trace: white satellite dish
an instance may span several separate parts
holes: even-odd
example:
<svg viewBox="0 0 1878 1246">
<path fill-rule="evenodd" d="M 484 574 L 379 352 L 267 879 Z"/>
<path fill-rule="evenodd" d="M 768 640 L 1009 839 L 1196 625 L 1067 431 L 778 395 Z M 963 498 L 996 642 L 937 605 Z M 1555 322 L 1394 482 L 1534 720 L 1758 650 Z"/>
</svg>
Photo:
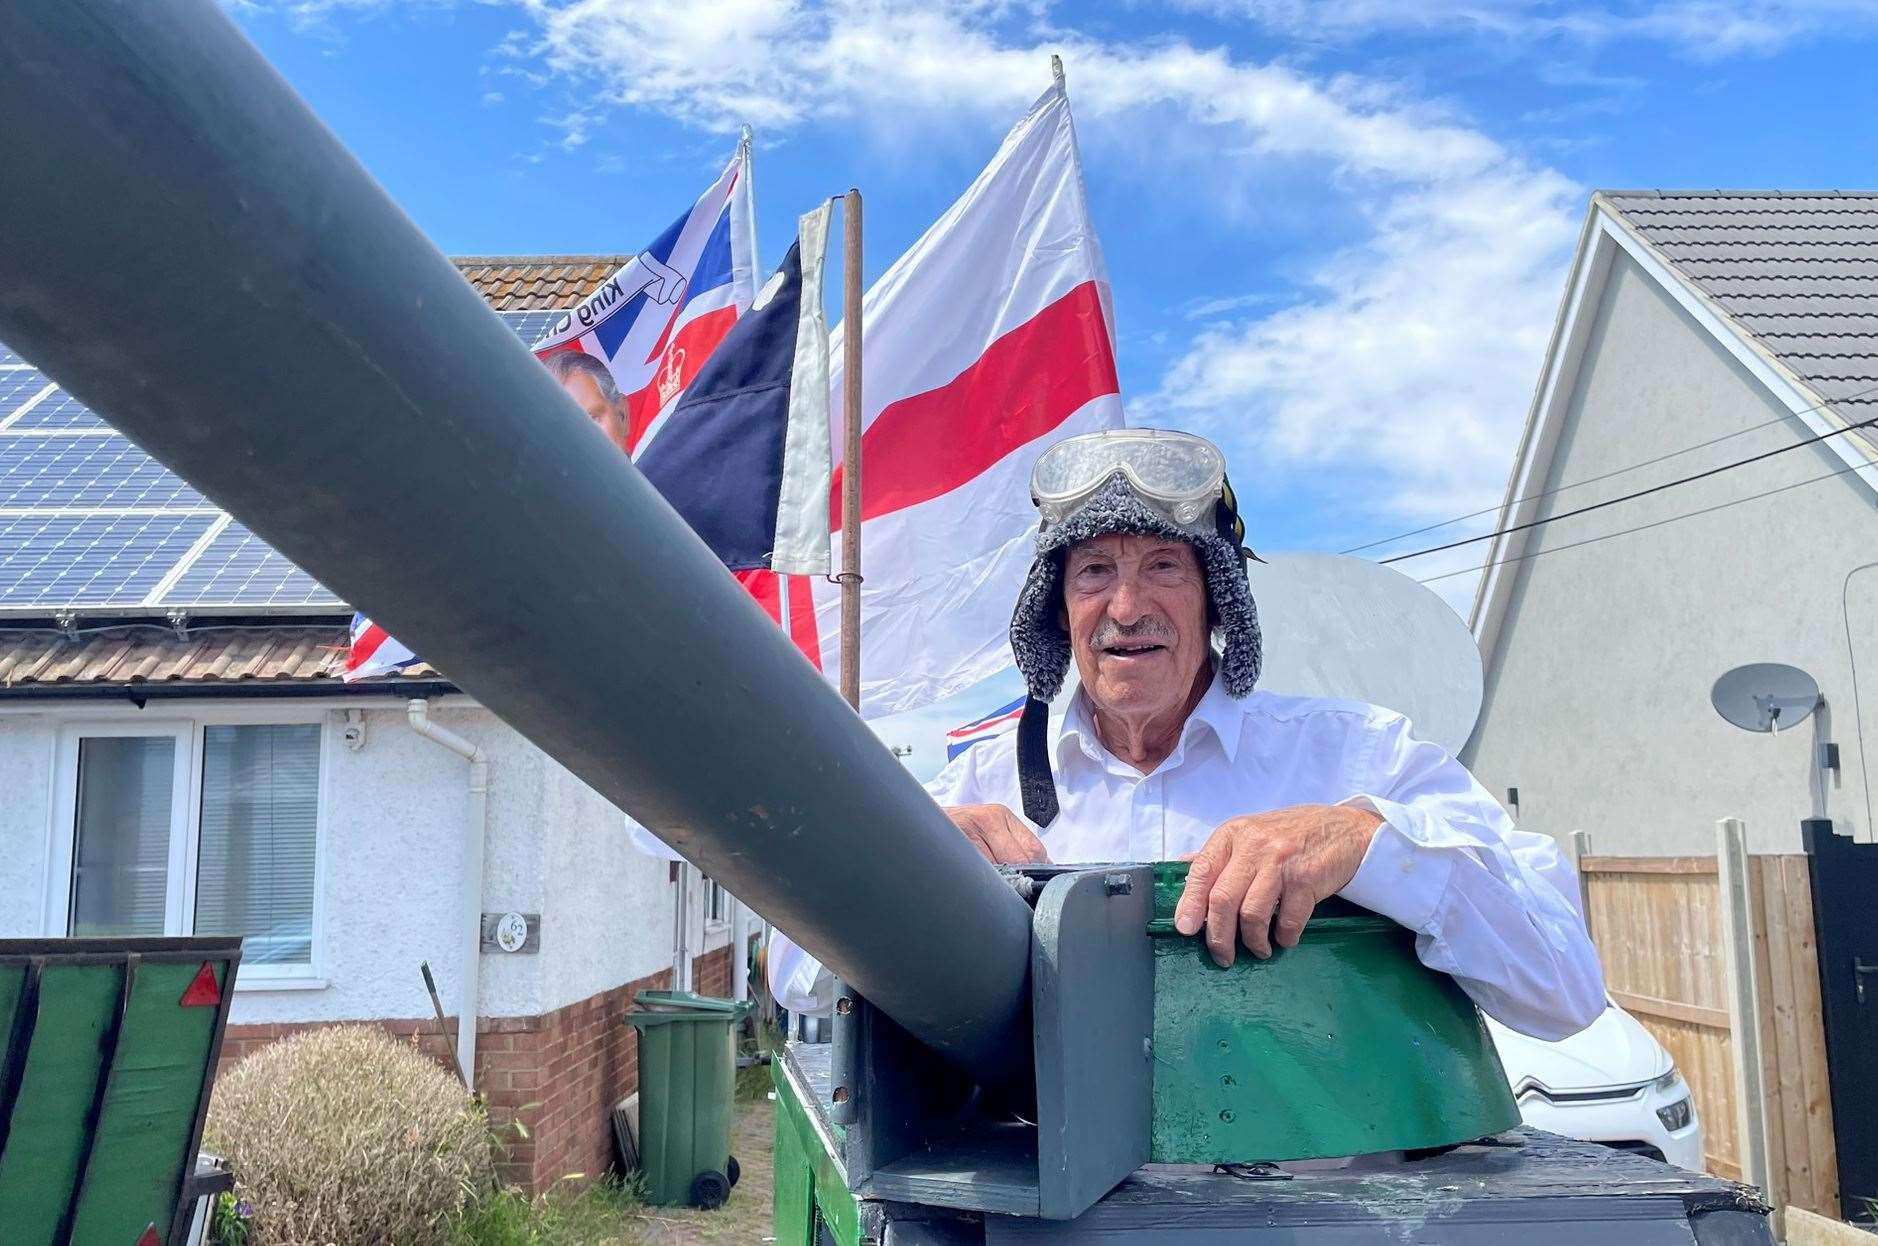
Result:
<svg viewBox="0 0 1878 1246">
<path fill-rule="evenodd" d="M 1711 702 L 1719 714 L 1731 724 L 1750 731 L 1776 734 L 1799 724 L 1813 713 L 1822 699 L 1817 682 L 1807 673 L 1793 666 L 1775 663 L 1755 663 L 1737 667 L 1720 676 L 1711 690 Z"/>
<path fill-rule="evenodd" d="M 1472 734 L 1482 704 L 1482 660 L 1471 633 L 1455 611 L 1436 593 L 1393 569 L 1358 557 L 1320 553 L 1277 553 L 1247 565 L 1264 639 L 1264 666 L 1258 687 L 1269 692 L 1365 701 L 1400 713 L 1412 720 L 1416 736 L 1458 753 Z"/>
</svg>

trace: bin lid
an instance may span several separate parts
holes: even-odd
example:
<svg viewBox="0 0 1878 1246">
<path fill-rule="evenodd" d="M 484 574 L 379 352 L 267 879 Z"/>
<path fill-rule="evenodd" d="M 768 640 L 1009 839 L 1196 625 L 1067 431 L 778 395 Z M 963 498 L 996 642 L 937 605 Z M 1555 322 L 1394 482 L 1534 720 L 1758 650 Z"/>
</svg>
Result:
<svg viewBox="0 0 1878 1246">
<path fill-rule="evenodd" d="M 636 994 L 633 1001 L 635 1006 L 626 1016 L 627 1023 L 634 1025 L 653 1025 L 680 1022 L 719 1022 L 732 1024 L 743 1019 L 752 1009 L 751 1003 L 699 995 L 686 991 L 643 991 Z"/>
<path fill-rule="evenodd" d="M 645 990 L 637 992 L 632 999 L 635 1008 L 659 1008 L 706 1011 L 716 1013 L 741 1013 L 750 1007 L 749 1003 L 717 997 L 704 996 L 690 991 Z"/>
</svg>

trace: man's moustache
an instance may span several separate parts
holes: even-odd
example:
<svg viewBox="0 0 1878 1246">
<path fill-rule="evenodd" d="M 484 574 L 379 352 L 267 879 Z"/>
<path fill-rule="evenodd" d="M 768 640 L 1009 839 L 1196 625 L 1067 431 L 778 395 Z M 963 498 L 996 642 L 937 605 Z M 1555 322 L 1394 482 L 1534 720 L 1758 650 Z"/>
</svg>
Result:
<svg viewBox="0 0 1878 1246">
<path fill-rule="evenodd" d="M 1117 643 L 1147 641 L 1171 643 L 1173 638 L 1163 626 L 1153 623 L 1142 623 L 1129 626 L 1114 624 L 1105 625 L 1092 637 L 1091 644 L 1097 648 L 1104 648 Z"/>
</svg>

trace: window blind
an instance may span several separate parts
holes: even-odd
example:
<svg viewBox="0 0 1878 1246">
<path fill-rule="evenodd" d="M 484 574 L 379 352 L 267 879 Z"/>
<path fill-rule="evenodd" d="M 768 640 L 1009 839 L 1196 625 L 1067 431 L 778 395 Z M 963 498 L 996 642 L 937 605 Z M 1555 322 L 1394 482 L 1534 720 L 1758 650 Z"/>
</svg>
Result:
<svg viewBox="0 0 1878 1246">
<path fill-rule="evenodd" d="M 320 736 L 318 724 L 209 726 L 205 728 L 195 928 L 198 933 L 244 935 L 243 964 L 310 964 L 314 891 Z"/>
</svg>

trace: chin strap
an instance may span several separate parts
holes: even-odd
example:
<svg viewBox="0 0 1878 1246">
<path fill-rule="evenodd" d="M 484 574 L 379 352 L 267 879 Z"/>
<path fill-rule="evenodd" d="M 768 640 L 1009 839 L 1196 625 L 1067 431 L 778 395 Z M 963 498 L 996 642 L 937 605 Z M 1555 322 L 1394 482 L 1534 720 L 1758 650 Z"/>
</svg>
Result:
<svg viewBox="0 0 1878 1246">
<path fill-rule="evenodd" d="M 1024 816 L 1041 829 L 1048 827 L 1058 816 L 1059 807 L 1048 745 L 1049 704 L 1032 697 L 1027 697 L 1018 728 L 1017 751 L 1018 776 Z"/>
</svg>

